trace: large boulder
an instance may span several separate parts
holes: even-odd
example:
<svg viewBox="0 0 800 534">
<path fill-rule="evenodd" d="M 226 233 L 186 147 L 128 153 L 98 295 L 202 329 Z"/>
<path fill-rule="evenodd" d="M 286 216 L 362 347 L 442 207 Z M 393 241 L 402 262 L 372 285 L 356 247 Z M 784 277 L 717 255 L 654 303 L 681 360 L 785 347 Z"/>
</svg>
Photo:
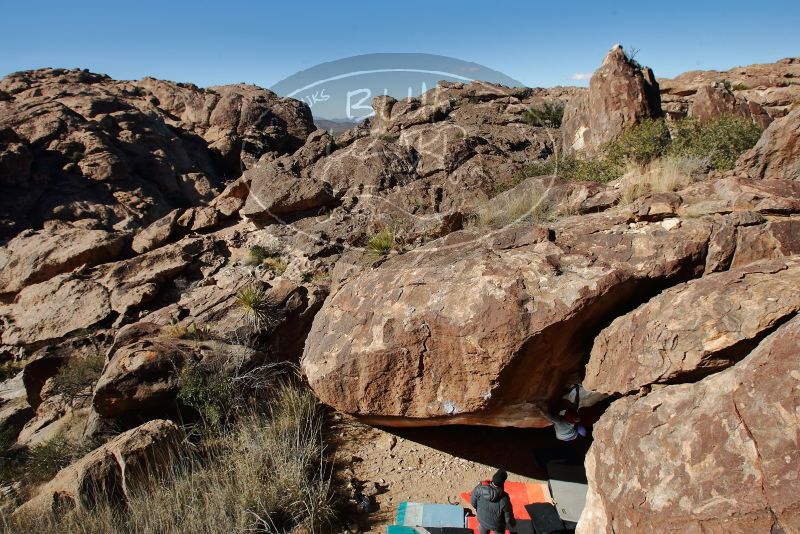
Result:
<svg viewBox="0 0 800 534">
<path fill-rule="evenodd" d="M 719 371 L 734 364 L 765 334 L 800 311 L 800 257 L 755 263 L 725 272 L 712 274 L 668 289 L 635 310 L 617 319 L 596 338 L 586 370 L 584 385 L 588 389 L 609 394 L 626 394 L 652 384 L 682 382 Z"/>
<path fill-rule="evenodd" d="M 144 486 L 150 480 L 167 469 L 180 449 L 181 432 L 174 422 L 163 420 L 152 420 L 138 427 L 123 433 L 88 454 L 73 464 L 63 469 L 49 482 L 38 489 L 33 497 L 14 511 L 14 516 L 41 515 L 53 512 L 63 512 L 76 508 L 90 508 L 97 503 L 124 501 L 130 493 Z"/>
<path fill-rule="evenodd" d="M 736 171 L 757 179 L 779 179 L 800 180 L 800 140 L 797 133 L 800 129 L 800 107 L 784 117 L 773 122 L 764 132 L 755 146 L 741 156 L 737 162 Z"/>
<path fill-rule="evenodd" d="M 251 219 L 267 221 L 310 211 L 333 204 L 335 200 L 329 184 L 324 180 L 311 175 L 311 170 L 314 163 L 330 151 L 333 140 L 330 135 L 321 130 L 317 130 L 308 137 L 305 145 L 292 155 L 287 155 L 272 161 L 261 161 L 241 177 L 251 184 L 246 201 L 241 213 Z"/>
<path fill-rule="evenodd" d="M 547 228 L 512 227 L 487 235 L 467 231 L 457 232 L 395 258 L 338 287 L 317 315 L 307 340 L 302 366 L 312 388 L 324 402 L 371 422 L 393 425 L 478 424 L 538 427 L 549 424 L 542 411 L 543 405 L 562 388 L 568 375 L 580 371 L 583 348 L 598 327 L 616 309 L 666 280 L 701 273 L 711 225 L 698 219 L 668 231 L 658 224 L 630 228 L 623 217 L 613 226 L 603 214 L 567 220 L 555 227 L 556 242 Z"/>
<path fill-rule="evenodd" d="M 565 108 L 561 131 L 562 135 L 562 145 L 565 151 L 582 153 L 590 155 L 598 150 L 603 144 L 616 138 L 626 127 L 642 120 L 661 116 L 661 110 L 658 84 L 649 68 L 643 68 L 627 57 L 621 46 L 617 45 L 607 54 L 601 67 L 592 75 L 588 92 L 570 101 Z"/>
<path fill-rule="evenodd" d="M 798 443 L 800 400 L 798 393 L 800 370 L 797 349 L 800 344 L 800 318 L 794 318 L 763 340 L 751 354 L 733 367 L 694 383 L 666 386 L 641 397 L 630 396 L 614 402 L 595 427 L 593 444 L 586 459 L 589 495 L 576 532 L 582 534 L 661 532 L 667 533 L 704 532 L 746 533 L 761 532 L 797 532 L 800 528 L 800 452 Z"/>
<path fill-rule="evenodd" d="M 104 417 L 117 417 L 167 410 L 174 400 L 180 387 L 180 372 L 185 365 L 201 363 L 208 366 L 215 366 L 226 372 L 249 369 L 254 365 L 265 360 L 266 355 L 244 346 L 227 344 L 216 340 L 200 341 L 187 340 L 162 335 L 134 340 L 115 349 L 95 386 L 93 404 L 97 413 Z"/>
</svg>

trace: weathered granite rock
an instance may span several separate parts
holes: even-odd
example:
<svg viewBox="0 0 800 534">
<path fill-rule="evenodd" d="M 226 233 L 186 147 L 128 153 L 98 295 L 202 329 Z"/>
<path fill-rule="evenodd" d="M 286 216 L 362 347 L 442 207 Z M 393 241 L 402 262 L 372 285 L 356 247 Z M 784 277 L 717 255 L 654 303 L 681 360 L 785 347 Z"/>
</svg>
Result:
<svg viewBox="0 0 800 534">
<path fill-rule="evenodd" d="M 648 532 L 681 533 L 713 532 L 739 534 L 759 532 L 797 532 L 800 527 L 800 449 L 798 445 L 800 398 L 798 391 L 800 368 L 797 352 L 800 341 L 800 318 L 795 318 L 764 339 L 752 353 L 733 367 L 695 383 L 665 386 L 640 398 L 629 396 L 614 402 L 595 427 L 593 444 L 586 459 L 589 495 L 576 532 L 582 534 L 616 534 Z"/>
</svg>

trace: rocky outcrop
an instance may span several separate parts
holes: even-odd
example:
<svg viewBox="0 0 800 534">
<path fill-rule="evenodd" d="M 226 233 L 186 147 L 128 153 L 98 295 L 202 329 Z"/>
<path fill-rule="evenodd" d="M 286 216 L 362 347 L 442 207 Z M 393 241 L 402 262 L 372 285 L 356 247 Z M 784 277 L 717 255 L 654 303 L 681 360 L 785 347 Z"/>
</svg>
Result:
<svg viewBox="0 0 800 534">
<path fill-rule="evenodd" d="M 241 214 L 253 219 L 262 220 L 270 220 L 293 214 L 307 212 L 333 203 L 334 199 L 329 183 L 311 176 L 311 166 L 331 149 L 333 139 L 321 129 L 310 135 L 305 145 L 294 154 L 259 164 L 245 174 L 242 178 L 250 183 L 250 189 Z"/>
<path fill-rule="evenodd" d="M 299 101 L 280 98 L 265 89 L 241 85 L 201 89 L 194 86 L 148 79 L 138 82 L 115 81 L 106 76 L 78 70 L 44 69 L 12 74 L 0 81 L 0 91 L 10 96 L 0 102 L 0 239 L 6 239 L 27 228 L 39 228 L 47 220 L 77 221 L 83 219 L 95 220 L 106 230 L 124 230 L 151 223 L 173 209 L 193 206 L 210 201 L 230 177 L 235 177 L 265 154 L 274 157 L 296 150 L 314 128 L 308 107 Z"/>
<path fill-rule="evenodd" d="M 715 532 L 738 533 L 767 532 L 795 532 L 800 524 L 800 455 L 798 446 L 796 414 L 800 408 L 797 348 L 800 343 L 800 318 L 795 318 L 764 339 L 752 353 L 733 367 L 692 384 L 672 385 L 657 389 L 642 398 L 627 397 L 615 402 L 595 426 L 594 441 L 586 461 L 590 491 L 576 532 L 584 534 L 656 532 Z"/>
<path fill-rule="evenodd" d="M 643 68 L 627 57 L 621 46 L 617 45 L 609 52 L 600 68 L 592 75 L 588 92 L 573 100 L 566 106 L 561 130 L 563 150 L 570 152 L 575 152 L 590 155 L 597 151 L 603 144 L 616 138 L 625 127 L 645 119 L 660 117 L 661 111 L 658 85 L 650 68 Z"/>
<path fill-rule="evenodd" d="M 711 275 L 670 288 L 630 313 L 617 319 L 595 339 L 585 374 L 584 385 L 588 389 L 609 394 L 626 394 L 654 384 L 684 382 L 717 372 L 732 365 L 747 354 L 761 337 L 800 311 L 800 294 L 795 289 L 800 283 L 800 258 L 762 262 Z"/>
<path fill-rule="evenodd" d="M 762 179 L 779 179 L 800 180 L 800 143 L 797 133 L 800 128 L 800 107 L 786 116 L 776 121 L 767 128 L 755 146 L 739 158 L 736 166 L 736 170 L 753 178 Z"/>
<path fill-rule="evenodd" d="M 162 420 L 153 420 L 119 435 L 61 471 L 49 482 L 40 488 L 31 499 L 15 510 L 14 515 L 40 515 L 52 512 L 63 512 L 76 508 L 90 508 L 97 503 L 122 501 L 130 493 L 167 468 L 180 447 L 181 432 L 173 422 Z"/>
<path fill-rule="evenodd" d="M 745 103 L 748 107 L 754 104 L 760 106 L 772 120 L 786 115 L 794 103 L 800 99 L 800 87 L 793 82 L 794 78 L 800 77 L 800 58 L 785 58 L 774 63 L 749 65 L 744 67 L 735 67 L 727 71 L 708 70 L 704 71 L 690 71 L 682 74 L 673 79 L 658 78 L 661 93 L 662 107 L 665 113 L 674 118 L 686 116 L 702 88 L 720 84 L 736 96 L 736 100 Z"/>
<path fill-rule="evenodd" d="M 159 410 L 166 411 L 175 399 L 180 385 L 180 372 L 185 365 L 199 364 L 231 372 L 235 370 L 246 370 L 266 359 L 264 354 L 244 346 L 232 345 L 217 341 L 192 341 L 163 336 L 140 339 L 115 349 L 95 386 L 93 405 L 97 413 L 105 417 L 120 417 L 127 414 L 155 413 Z"/>
</svg>

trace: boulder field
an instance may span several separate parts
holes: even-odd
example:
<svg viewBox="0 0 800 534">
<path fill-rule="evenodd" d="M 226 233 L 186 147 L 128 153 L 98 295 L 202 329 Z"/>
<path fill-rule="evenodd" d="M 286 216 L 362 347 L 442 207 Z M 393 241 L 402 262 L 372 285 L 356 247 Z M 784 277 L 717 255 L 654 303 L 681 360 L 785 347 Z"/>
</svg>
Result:
<svg viewBox="0 0 800 534">
<path fill-rule="evenodd" d="M 800 191 L 797 94 L 793 83 L 800 59 L 659 79 L 614 46 L 587 88 L 510 88 L 492 84 L 443 82 L 417 98 L 377 97 L 372 118 L 336 136 L 315 128 L 308 106 L 247 84 L 206 88 L 160 80 L 118 81 L 88 71 L 51 69 L 14 73 L 0 82 L 0 361 L 20 369 L 0 385 L 0 428 L 15 451 L 66 436 L 75 442 L 106 441 L 32 492 L 16 513 L 89 506 L 99 497 L 119 499 L 179 453 L 180 431 L 171 420 L 180 406 L 181 369 L 192 362 L 230 375 L 281 362 L 297 363 L 311 388 L 326 405 L 371 424 L 391 426 L 474 425 L 535 428 L 548 426 L 547 405 L 575 381 L 614 400 L 598 422 L 586 461 L 590 494 L 577 531 L 585 533 L 666 532 L 800 532 Z M 648 118 L 692 116 L 701 121 L 732 113 L 766 128 L 757 144 L 741 156 L 733 170 L 705 172 L 674 188 L 630 195 L 622 179 L 606 183 L 530 175 L 529 165 L 564 151 L 576 158 L 590 158 L 625 128 Z M 57 377 L 76 362 L 99 362 L 96 375 L 76 393 L 59 389 Z M 566 107 L 562 127 L 536 125 L 527 110 L 546 102 Z M 523 212 L 511 212 L 522 198 L 529 203 Z"/>
</svg>

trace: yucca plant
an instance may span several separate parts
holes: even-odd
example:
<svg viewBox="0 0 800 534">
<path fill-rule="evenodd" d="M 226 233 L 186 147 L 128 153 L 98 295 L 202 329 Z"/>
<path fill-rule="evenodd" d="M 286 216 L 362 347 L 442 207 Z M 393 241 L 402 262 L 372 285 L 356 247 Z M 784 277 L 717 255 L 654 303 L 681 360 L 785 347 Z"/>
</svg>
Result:
<svg viewBox="0 0 800 534">
<path fill-rule="evenodd" d="M 386 255 L 393 249 L 394 249 L 397 243 L 396 232 L 392 229 L 387 227 L 381 230 L 369 238 L 367 242 L 367 249 L 373 254 L 380 257 Z"/>
<path fill-rule="evenodd" d="M 277 318 L 276 305 L 264 290 L 255 285 L 248 285 L 239 290 L 236 295 L 236 302 L 243 312 L 244 318 L 248 325 L 259 331 L 263 330 L 276 322 Z"/>
</svg>

